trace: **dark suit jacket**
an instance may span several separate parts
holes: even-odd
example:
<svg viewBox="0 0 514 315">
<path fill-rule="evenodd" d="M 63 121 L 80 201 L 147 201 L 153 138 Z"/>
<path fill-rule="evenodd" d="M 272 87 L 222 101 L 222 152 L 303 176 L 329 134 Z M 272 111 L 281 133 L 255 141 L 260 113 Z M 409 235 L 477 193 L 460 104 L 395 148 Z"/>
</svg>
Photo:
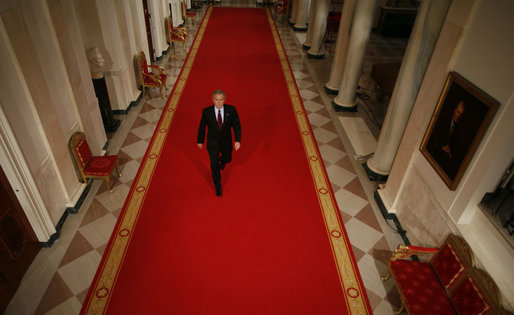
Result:
<svg viewBox="0 0 514 315">
<path fill-rule="evenodd" d="M 214 150 L 228 150 L 232 148 L 232 128 L 234 131 L 235 142 L 241 142 L 241 127 L 237 111 L 235 107 L 230 105 L 224 104 L 224 113 L 223 124 L 221 130 L 218 126 L 217 120 L 214 109 L 214 104 L 208 107 L 203 109 L 197 137 L 197 143 L 204 143 L 205 137 L 205 131 L 207 126 L 207 148 L 209 151 Z"/>
</svg>

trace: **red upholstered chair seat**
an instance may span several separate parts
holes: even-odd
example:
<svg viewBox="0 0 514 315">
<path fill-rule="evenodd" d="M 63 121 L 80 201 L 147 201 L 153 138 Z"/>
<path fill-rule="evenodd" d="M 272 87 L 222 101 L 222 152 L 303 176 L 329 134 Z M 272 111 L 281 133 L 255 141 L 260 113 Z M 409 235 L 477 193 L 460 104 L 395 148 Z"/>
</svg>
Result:
<svg viewBox="0 0 514 315">
<path fill-rule="evenodd" d="M 442 282 L 446 289 L 450 289 L 462 273 L 466 269 L 464 265 L 453 248 L 451 244 L 446 243 L 437 254 L 433 259 L 432 264 Z"/>
<path fill-rule="evenodd" d="M 144 77 L 144 84 L 146 85 L 150 85 L 160 87 L 162 84 L 162 82 L 165 82 L 167 78 L 166 77 L 166 76 L 161 74 L 159 75 L 155 74 L 157 75 L 151 76 L 149 75 Z"/>
<path fill-rule="evenodd" d="M 428 314 L 427 310 L 437 311 L 437 314 L 454 314 L 456 313 L 451 303 L 434 270 L 429 263 L 398 259 L 400 260 L 390 261 L 390 270 L 396 281 L 397 287 L 400 292 L 405 298 L 405 306 L 410 314 Z"/>
<path fill-rule="evenodd" d="M 182 34 L 179 30 L 181 29 L 177 29 L 175 27 L 171 33 L 171 37 L 172 41 L 183 41 L 185 38 L 185 34 Z"/>
<path fill-rule="evenodd" d="M 117 156 L 111 155 L 105 156 L 93 156 L 86 165 L 83 170 L 85 175 L 98 176 L 109 176 L 115 167 L 118 159 Z"/>
<path fill-rule="evenodd" d="M 468 277 L 458 285 L 451 295 L 451 299 L 460 314 L 472 315 L 479 314 L 484 314 L 492 308 L 486 301 L 478 288 L 471 278 Z"/>
</svg>

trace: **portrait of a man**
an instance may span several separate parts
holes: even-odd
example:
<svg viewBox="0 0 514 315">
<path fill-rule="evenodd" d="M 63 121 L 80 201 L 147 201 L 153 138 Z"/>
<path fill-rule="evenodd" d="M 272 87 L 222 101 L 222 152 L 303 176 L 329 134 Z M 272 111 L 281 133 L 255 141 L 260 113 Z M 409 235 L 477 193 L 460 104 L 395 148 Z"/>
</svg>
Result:
<svg viewBox="0 0 514 315">
<path fill-rule="evenodd" d="M 451 190 L 455 189 L 475 151 L 498 105 L 496 101 L 455 72 L 451 72 L 448 78 L 424 137 L 420 150 Z"/>
</svg>

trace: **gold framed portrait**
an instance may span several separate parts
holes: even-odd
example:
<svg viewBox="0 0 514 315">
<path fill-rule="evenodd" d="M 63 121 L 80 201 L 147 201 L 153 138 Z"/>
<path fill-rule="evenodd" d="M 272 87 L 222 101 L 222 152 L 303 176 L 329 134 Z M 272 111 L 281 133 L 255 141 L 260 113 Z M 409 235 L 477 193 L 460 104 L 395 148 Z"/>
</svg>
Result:
<svg viewBox="0 0 514 315">
<path fill-rule="evenodd" d="M 421 152 L 451 191 L 456 189 L 458 185 L 499 106 L 499 102 L 487 94 L 456 72 L 450 72 L 443 88 L 420 147 Z"/>
</svg>

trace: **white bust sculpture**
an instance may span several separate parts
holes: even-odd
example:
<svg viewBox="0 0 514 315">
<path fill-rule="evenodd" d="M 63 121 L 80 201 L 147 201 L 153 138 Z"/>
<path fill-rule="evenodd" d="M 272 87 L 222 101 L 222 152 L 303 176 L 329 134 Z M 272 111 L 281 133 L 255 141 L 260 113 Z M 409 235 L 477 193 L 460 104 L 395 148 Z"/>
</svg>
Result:
<svg viewBox="0 0 514 315">
<path fill-rule="evenodd" d="M 97 47 L 93 47 L 87 50 L 87 58 L 89 62 L 92 78 L 95 79 L 103 78 L 103 71 L 106 70 L 106 61 Z"/>
</svg>

